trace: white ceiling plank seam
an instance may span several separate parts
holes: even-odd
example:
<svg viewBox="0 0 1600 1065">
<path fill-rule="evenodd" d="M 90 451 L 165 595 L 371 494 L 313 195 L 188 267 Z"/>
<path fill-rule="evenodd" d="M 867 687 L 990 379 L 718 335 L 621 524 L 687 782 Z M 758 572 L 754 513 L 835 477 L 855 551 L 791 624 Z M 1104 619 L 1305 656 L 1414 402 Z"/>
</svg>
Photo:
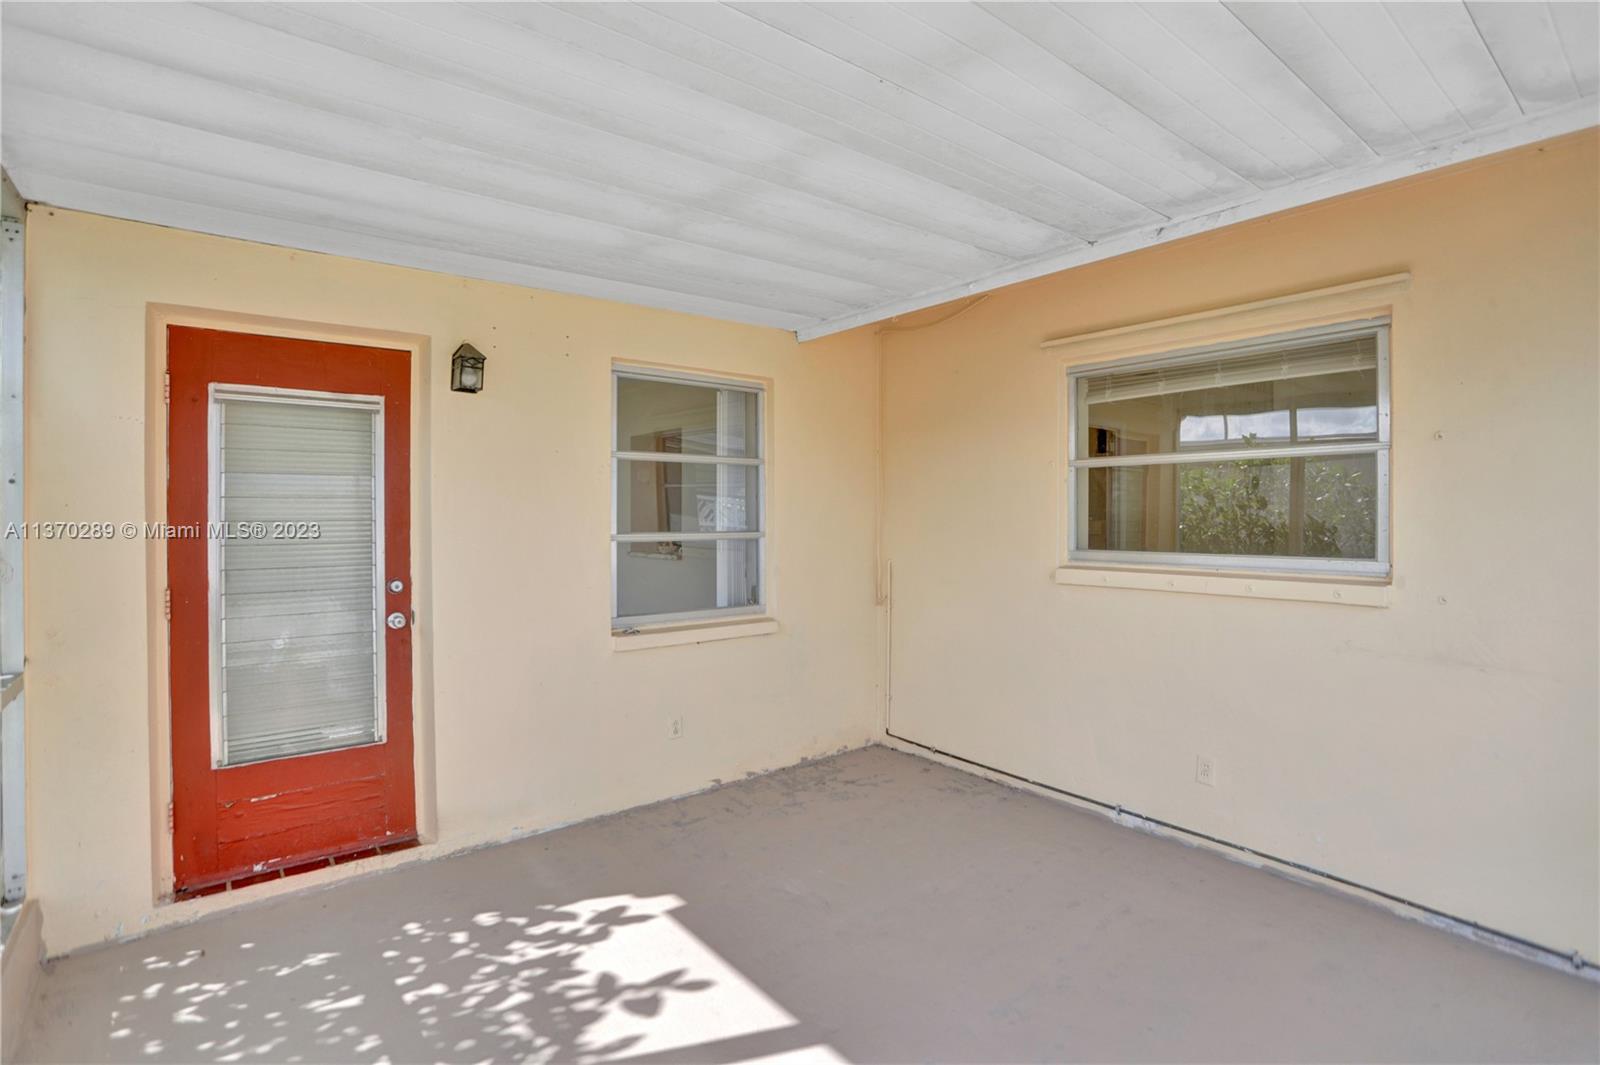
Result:
<svg viewBox="0 0 1600 1065">
<path fill-rule="evenodd" d="M 233 208 L 216 208 L 35 171 L 21 165 L 12 173 L 17 184 L 39 189 L 39 199 L 47 203 L 73 202 L 78 210 L 199 233 L 410 268 L 687 313 L 758 326 L 795 330 L 811 321 L 806 316 L 781 313 L 728 300 L 701 298 L 603 277 L 593 278 L 563 268 L 554 270 L 444 249 L 420 248 L 410 237 L 400 240 Z"/>
<path fill-rule="evenodd" d="M 1213 119 L 1182 91 L 1175 90 L 1143 68 L 1138 60 L 1109 45 L 1059 7 L 1047 4 L 985 3 L 984 10 L 1050 53 L 1065 70 L 1077 71 L 1207 159 L 1252 188 L 1274 183 L 1285 176 L 1283 171 L 1262 152 Z"/>
<path fill-rule="evenodd" d="M 905 87 L 856 68 L 820 42 L 807 42 L 738 8 L 724 9 L 707 5 L 687 4 L 659 8 L 660 17 L 718 40 L 726 50 L 759 58 L 819 87 L 847 97 L 857 107 L 856 122 L 874 124 L 873 144 L 890 159 L 907 160 L 904 152 L 894 152 L 877 114 L 915 142 L 924 158 L 941 154 L 929 141 L 944 141 L 947 158 L 939 158 L 925 174 L 955 193 L 982 196 L 980 181 L 1003 194 L 994 201 L 1038 223 L 1077 237 L 1117 221 L 1137 205 L 1074 172 L 1020 150 L 988 130 L 951 116 L 941 117 L 934 108 Z M 967 176 L 951 164 L 988 158 L 982 178 Z M 852 137 L 851 146 L 868 154 L 875 149 Z"/>
<path fill-rule="evenodd" d="M 1465 8 L 1447 4 L 1389 4 L 1384 9 L 1417 56 L 1468 126 L 1477 129 L 1513 118 L 1522 111 Z"/>
<path fill-rule="evenodd" d="M 1348 123 L 1226 8 L 1217 4 L 1181 4 L 1161 3 L 1141 5 L 1146 14 L 1159 24 L 1289 134 L 1319 154 L 1331 166 L 1355 165 L 1368 161 L 1377 155 Z"/>
<path fill-rule="evenodd" d="M 1227 131 L 1234 143 L 1248 146 L 1249 155 L 1265 164 L 1253 166 L 1243 153 L 1235 153 L 1237 167 L 1251 167 L 1246 173 L 1259 187 L 1274 187 L 1304 175 L 1328 170 L 1332 164 L 1232 83 L 1202 57 L 1135 5 L 1125 13 L 1117 5 L 1071 5 L 1066 16 L 1084 32 L 1127 59 L 1143 81 L 1155 81 L 1205 115 L 1215 127 Z"/>
<path fill-rule="evenodd" d="M 1189 172 L 1207 175 L 1209 187 L 1223 193 L 1255 186 L 1239 169 L 1224 162 L 1228 147 L 1249 150 L 1242 142 L 1220 149 L 1210 139 L 1230 137 L 1193 106 L 1141 72 L 1133 63 L 1108 48 L 1098 47 L 1092 36 L 1078 31 L 1067 18 L 1048 4 L 983 3 L 976 5 L 989 19 L 1006 27 L 1015 39 L 1026 42 L 1041 61 L 1017 68 L 1026 71 L 1031 81 L 1064 101 L 1082 102 L 1085 112 L 1099 115 L 1101 124 L 1122 139 Z M 983 35 L 998 56 L 1017 64 L 1017 53 L 996 47 L 994 39 Z M 919 5 L 919 17 L 929 17 L 929 5 Z"/>
<path fill-rule="evenodd" d="M 825 335 L 1600 123 L 1600 3 L 1524 4 L 1080 3 L 694 4 L 108 3 L 0 3 L 0 157 L 26 199 L 200 232 Z"/>
<path fill-rule="evenodd" d="M 131 126 L 152 124 L 150 144 L 170 148 L 170 139 L 191 131 L 226 138 L 216 147 L 225 151 L 227 141 L 240 141 L 330 161 L 346 161 L 390 175 L 409 174 L 459 191 L 482 192 L 531 206 L 559 207 L 577 217 L 614 222 L 659 237 L 676 233 L 714 247 L 725 245 L 750 254 L 878 285 L 909 273 L 954 280 L 958 270 L 929 255 L 914 265 L 877 258 L 883 245 L 855 239 L 822 237 L 801 227 L 773 228 L 774 217 L 741 218 L 705 207 L 691 199 L 673 202 L 539 168 L 528 163 L 438 141 L 417 142 L 393 137 L 366 122 L 258 96 L 240 101 L 227 99 L 239 90 L 216 84 L 185 84 L 182 72 L 166 71 L 130 84 L 132 89 L 114 89 L 88 74 L 131 61 L 98 53 L 89 59 L 50 46 L 63 43 L 39 36 L 8 63 L 8 92 L 26 130 L 30 111 L 44 113 L 47 126 L 64 129 L 112 123 L 119 115 Z"/>
<path fill-rule="evenodd" d="M 872 92 L 886 87 L 879 79 L 867 79 L 867 91 L 854 95 L 829 81 L 805 79 L 732 41 L 713 40 L 692 26 L 634 6 L 598 5 L 581 12 L 541 7 L 496 7 L 496 16 L 560 34 L 565 41 L 583 40 L 574 22 L 608 34 L 615 43 L 589 38 L 582 47 L 625 47 L 634 62 L 758 113 L 844 142 L 877 159 L 937 165 L 951 187 L 968 187 L 976 179 L 1010 191 L 1019 210 L 1044 223 L 1070 229 L 1075 214 L 1091 227 L 1136 206 L 1122 190 L 1085 182 L 1054 158 L 1005 141 L 980 123 L 968 126 L 963 136 L 948 126 L 935 129 L 902 120 Z M 642 36 L 634 39 L 609 27 L 633 23 Z M 564 25 L 551 27 L 552 19 L 564 19 Z M 1067 182 L 1079 182 L 1068 196 Z"/>
<path fill-rule="evenodd" d="M 1483 39 L 1525 112 L 1566 103 L 1583 95 L 1571 67 L 1548 5 L 1543 3 L 1509 4 L 1472 2 L 1465 5 Z"/>
<path fill-rule="evenodd" d="M 1076 71 L 1058 62 L 1045 51 L 977 4 L 897 5 L 903 16 L 937 30 L 951 43 L 950 65 L 960 69 L 961 77 L 944 76 L 984 110 L 967 114 L 980 120 L 998 114 L 1034 144 L 1058 134 L 1071 149 L 1071 165 L 1079 165 L 1079 146 L 1091 146 L 1101 166 L 1119 168 L 1098 178 L 1130 192 L 1138 188 L 1140 202 L 1166 213 L 1168 204 L 1215 196 L 1238 186 L 1242 180 L 1193 152 L 1183 152 L 1184 142 Z M 856 4 L 844 10 L 854 19 L 874 9 Z"/>
<path fill-rule="evenodd" d="M 771 38 L 780 49 L 793 50 L 787 41 L 796 41 L 823 58 L 841 76 L 893 97 L 890 114 L 946 131 L 947 135 L 1004 158 L 1027 178 L 1071 189 L 1075 195 L 1099 206 L 1108 218 L 1159 214 L 1159 190 L 1137 173 L 1118 182 L 1115 169 L 1100 153 L 1117 150 L 1065 109 L 1056 112 L 1056 129 L 1044 131 L 1000 107 L 984 107 L 986 101 L 968 86 L 975 72 L 968 66 L 960 80 L 946 74 L 941 48 L 964 49 L 963 45 L 927 25 L 908 20 L 888 4 L 812 7 L 804 5 L 738 4 L 734 9 L 781 36 Z M 1079 227 L 1076 235 L 1093 237 L 1095 230 Z M 870 17 L 875 23 L 862 29 L 859 22 Z M 918 40 L 910 41 L 919 25 L 923 32 Z"/>
<path fill-rule="evenodd" d="M 679 28 L 701 40 L 685 42 L 684 37 L 670 32 L 677 25 L 664 21 L 639 5 L 584 4 L 567 11 L 568 5 L 542 4 L 532 8 L 517 6 L 499 17 L 515 17 L 525 23 L 538 17 L 541 28 L 560 35 L 561 39 L 585 48 L 606 47 L 660 74 L 672 73 L 700 91 L 738 101 L 753 110 L 770 112 L 779 121 L 810 114 L 812 123 L 842 125 L 825 114 L 834 98 L 840 100 L 834 107 L 857 105 L 822 85 L 804 85 L 810 95 L 788 99 L 784 94 L 797 80 L 743 51 L 728 47 L 684 27 Z M 997 246 L 992 239 L 977 238 L 970 248 L 980 251 Z M 625 28 L 637 28 L 639 40 L 626 35 Z M 652 25 L 641 25 L 640 19 L 656 19 Z M 696 54 L 700 45 L 706 55 Z"/>
<path fill-rule="evenodd" d="M 627 283 L 708 298 L 724 296 L 741 303 L 783 312 L 813 316 L 831 307 L 842 311 L 850 306 L 839 297 L 765 276 L 713 277 L 691 264 L 649 259 L 641 250 L 613 241 L 585 246 L 578 239 L 554 240 L 548 233 L 523 227 L 502 215 L 497 228 L 489 218 L 436 209 L 412 214 L 410 236 L 424 246 L 461 252 L 481 252 L 499 259 L 552 269 L 563 263 L 588 276 L 613 276 Z M 218 209 L 236 205 L 275 217 L 313 219 L 326 226 L 377 235 L 388 231 L 389 209 L 369 202 L 354 194 L 333 198 L 305 189 L 232 174 L 206 174 L 172 165 L 32 135 L 15 141 L 10 152 L 21 168 L 64 174 L 79 174 L 99 185 L 119 185 L 153 195 L 162 194 Z"/>
<path fill-rule="evenodd" d="M 1309 87 L 1379 156 L 1401 153 L 1420 146 L 1424 143 L 1362 74 L 1301 4 L 1236 1 L 1225 4 L 1230 13 L 1253 33 L 1273 55 Z"/>
<path fill-rule="evenodd" d="M 901 4 L 908 15 L 936 28 L 988 62 L 980 69 L 985 76 L 971 81 L 970 90 L 1048 130 L 1065 117 L 1085 123 L 1086 135 L 1095 136 L 1107 161 L 1134 173 L 1143 173 L 1172 198 L 1175 205 L 1201 198 L 1225 197 L 1249 185 L 1245 179 L 1084 72 L 1057 57 L 1039 41 L 1000 16 L 996 9 L 980 4 Z M 964 78 L 973 79 L 973 62 L 961 63 Z"/>
<path fill-rule="evenodd" d="M 1315 158 L 1312 167 L 1330 168 L 1346 163 L 1367 161 L 1373 155 L 1328 108 L 1250 35 L 1221 7 L 1209 4 L 1139 4 L 1154 30 L 1145 39 L 1160 36 L 1176 44 L 1208 74 L 1207 79 L 1230 92 L 1226 115 L 1260 121 L 1262 138 L 1283 142 L 1283 151 L 1296 151 L 1296 145 Z"/>
<path fill-rule="evenodd" d="M 44 98 L 32 88 L 12 88 L 24 104 L 8 133 L 20 145 L 35 137 L 109 151 L 126 158 L 180 166 L 199 173 L 248 180 L 264 185 L 293 185 L 304 191 L 361 186 L 366 199 L 379 195 L 392 205 L 406 204 L 419 218 L 438 217 L 456 220 L 469 228 L 475 219 L 488 223 L 486 231 L 523 232 L 553 248 L 570 241 L 579 249 L 591 244 L 625 251 L 642 262 L 666 261 L 673 269 L 709 266 L 715 275 L 726 264 L 738 264 L 747 277 L 788 278 L 798 294 L 841 290 L 857 294 L 867 288 L 891 292 L 894 274 L 887 270 L 864 271 L 871 261 L 837 255 L 819 263 L 795 262 L 797 256 L 783 254 L 788 242 L 777 238 L 755 248 L 740 248 L 753 234 L 742 228 L 713 227 L 698 231 L 691 216 L 671 225 L 656 219 L 655 232 L 617 221 L 554 210 L 522 191 L 513 177 L 496 187 L 486 187 L 483 177 L 466 183 L 447 173 L 426 181 L 403 167 L 378 168 L 297 150 L 290 152 L 221 134 L 181 127 L 128 111 L 117 113 L 63 99 Z"/>
<path fill-rule="evenodd" d="M 469 145 L 487 152 L 499 150 L 532 159 L 587 157 L 591 171 L 620 180 L 642 170 L 663 170 L 692 188 L 697 183 L 721 192 L 732 182 L 761 185 L 740 198 L 765 204 L 788 190 L 768 174 L 730 173 L 726 167 L 678 153 L 652 155 L 648 167 L 639 166 L 638 145 L 626 139 L 444 82 L 431 83 L 388 64 L 347 63 L 337 84 L 319 85 L 316 71 L 340 61 L 338 52 L 303 63 L 221 39 L 199 36 L 183 48 L 190 34 L 181 27 L 152 41 L 140 40 L 135 14 L 118 8 L 61 34 L 108 54 L 128 55 L 158 68 L 165 49 L 168 66 L 214 82 L 339 113 L 357 114 L 376 126 L 409 133 L 421 124 L 432 137 Z M 823 226 L 841 212 L 848 226 L 867 230 L 875 223 L 892 223 L 906 236 L 936 239 L 938 230 L 967 230 L 945 238 L 949 247 L 1005 255 L 1049 244 L 1050 232 L 1041 226 L 1016 235 L 1013 243 L 989 218 L 966 227 L 944 215 L 931 226 L 901 200 L 886 199 L 857 206 L 847 191 L 821 185 L 795 192 L 804 218 Z M 285 66 L 300 68 L 292 78 L 284 73 Z M 936 249 L 923 248 L 918 258 L 930 257 Z"/>
<path fill-rule="evenodd" d="M 1600 4 L 1589 2 L 1564 2 L 1551 5 L 1550 10 L 1556 25 L 1563 52 L 1582 96 L 1594 96 L 1600 86 L 1600 50 L 1594 47 L 1595 40 L 1600 39 Z"/>
<path fill-rule="evenodd" d="M 1464 135 L 1471 129 L 1448 96 L 1440 88 L 1384 8 L 1353 10 L 1344 5 L 1308 5 L 1312 19 L 1405 123 L 1425 143 Z"/>
<path fill-rule="evenodd" d="M 594 76 L 585 79 L 584 92 L 574 88 L 570 78 L 547 76 L 547 68 L 496 45 L 459 48 L 459 34 L 429 27 L 418 18 L 460 18 L 453 7 L 402 4 L 376 9 L 386 19 L 384 39 L 368 34 L 366 40 L 391 58 L 381 60 L 355 50 L 351 39 L 325 45 L 350 60 L 365 60 L 415 78 L 419 61 L 430 64 L 425 74 L 434 84 L 450 84 L 522 109 L 612 134 L 652 152 L 681 152 L 727 166 L 745 166 L 774 180 L 802 180 L 827 198 L 860 190 L 884 200 L 900 198 L 924 202 L 988 229 L 1020 233 L 1023 226 L 1039 238 L 1060 237 L 1059 231 L 1006 205 L 954 187 L 918 172 L 881 164 L 849 147 L 787 127 L 763 128 L 750 113 L 699 97 L 701 114 L 685 101 L 682 87 L 660 99 L 672 86 L 659 78 L 625 94 Z M 277 5 L 226 5 L 225 16 L 239 21 L 287 18 Z M 367 5 L 314 5 L 318 22 L 345 17 Z M 439 48 L 443 56 L 429 56 L 422 48 Z M 278 34 L 274 27 L 258 22 L 262 29 Z M 456 30 L 472 30 L 456 22 Z"/>
<path fill-rule="evenodd" d="M 797 330 L 801 340 L 814 339 L 933 307 L 955 300 L 1167 243 L 1229 225 L 1247 221 L 1483 156 L 1594 127 L 1598 119 L 1593 101 L 1580 101 L 1530 122 L 1517 123 L 1452 144 L 1421 149 L 1406 157 L 1382 160 L 1358 171 L 1335 174 L 1314 185 L 1291 186 L 1266 192 L 1252 200 L 1154 229 L 1127 234 L 1086 249 L 1017 266 L 956 288 L 925 293 Z"/>
</svg>

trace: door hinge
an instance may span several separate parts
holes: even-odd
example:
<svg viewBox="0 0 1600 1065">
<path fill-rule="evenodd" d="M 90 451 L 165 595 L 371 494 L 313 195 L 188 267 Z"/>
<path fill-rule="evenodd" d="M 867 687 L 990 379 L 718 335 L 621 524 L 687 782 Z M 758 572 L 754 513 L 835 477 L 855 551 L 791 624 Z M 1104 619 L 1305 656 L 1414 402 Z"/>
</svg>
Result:
<svg viewBox="0 0 1600 1065">
<path fill-rule="evenodd" d="M 164 371 L 164 383 L 163 387 L 164 397 L 164 403 L 170 406 L 170 389 L 171 385 L 170 376 L 170 371 Z"/>
<path fill-rule="evenodd" d="M 167 831 L 170 833 L 175 830 L 175 824 L 174 801 L 170 798 L 166 808 L 167 820 Z"/>
<path fill-rule="evenodd" d="M 164 589 L 164 615 L 166 620 L 170 621 L 171 617 L 172 600 L 170 586 Z"/>
</svg>

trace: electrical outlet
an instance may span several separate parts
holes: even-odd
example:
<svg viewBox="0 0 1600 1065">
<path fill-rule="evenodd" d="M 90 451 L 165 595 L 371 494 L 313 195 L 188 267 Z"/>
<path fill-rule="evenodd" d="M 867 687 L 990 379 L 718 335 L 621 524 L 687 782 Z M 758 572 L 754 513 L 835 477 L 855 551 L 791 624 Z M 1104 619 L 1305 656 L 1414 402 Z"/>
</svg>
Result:
<svg viewBox="0 0 1600 1065">
<path fill-rule="evenodd" d="M 667 738 L 672 739 L 682 738 L 683 733 L 683 718 L 680 716 L 674 716 L 669 721 Z"/>
<path fill-rule="evenodd" d="M 1216 769 L 1214 760 L 1210 756 L 1199 755 L 1196 761 L 1196 782 L 1205 786 L 1215 786 L 1216 780 Z"/>
</svg>

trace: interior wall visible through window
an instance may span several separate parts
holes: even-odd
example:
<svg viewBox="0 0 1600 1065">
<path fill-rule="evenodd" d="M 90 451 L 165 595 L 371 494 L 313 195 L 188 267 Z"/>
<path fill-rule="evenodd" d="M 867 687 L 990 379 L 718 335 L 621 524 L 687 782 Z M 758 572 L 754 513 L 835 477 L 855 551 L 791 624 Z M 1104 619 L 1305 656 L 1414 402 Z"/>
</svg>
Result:
<svg viewBox="0 0 1600 1065">
<path fill-rule="evenodd" d="M 758 612 L 763 606 L 764 496 L 765 459 L 762 453 L 763 390 L 751 383 L 619 369 L 614 374 L 613 624 L 622 628 L 648 622 Z"/>
</svg>

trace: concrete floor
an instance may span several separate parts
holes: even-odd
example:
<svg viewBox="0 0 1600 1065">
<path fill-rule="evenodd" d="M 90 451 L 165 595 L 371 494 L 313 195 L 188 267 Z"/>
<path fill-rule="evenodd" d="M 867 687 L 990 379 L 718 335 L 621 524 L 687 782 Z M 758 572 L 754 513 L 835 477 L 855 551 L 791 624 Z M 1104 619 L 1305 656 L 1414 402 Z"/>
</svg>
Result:
<svg viewBox="0 0 1600 1065">
<path fill-rule="evenodd" d="M 1600 987 L 1393 916 L 1377 908 L 1112 824 L 1103 818 L 883 748 L 872 748 L 519 842 L 308 893 L 54 963 L 33 1009 L 21 1059 L 52 1062 L 347 1061 L 824 1061 L 828 1062 L 1597 1060 L 1600 1056 Z"/>
</svg>

